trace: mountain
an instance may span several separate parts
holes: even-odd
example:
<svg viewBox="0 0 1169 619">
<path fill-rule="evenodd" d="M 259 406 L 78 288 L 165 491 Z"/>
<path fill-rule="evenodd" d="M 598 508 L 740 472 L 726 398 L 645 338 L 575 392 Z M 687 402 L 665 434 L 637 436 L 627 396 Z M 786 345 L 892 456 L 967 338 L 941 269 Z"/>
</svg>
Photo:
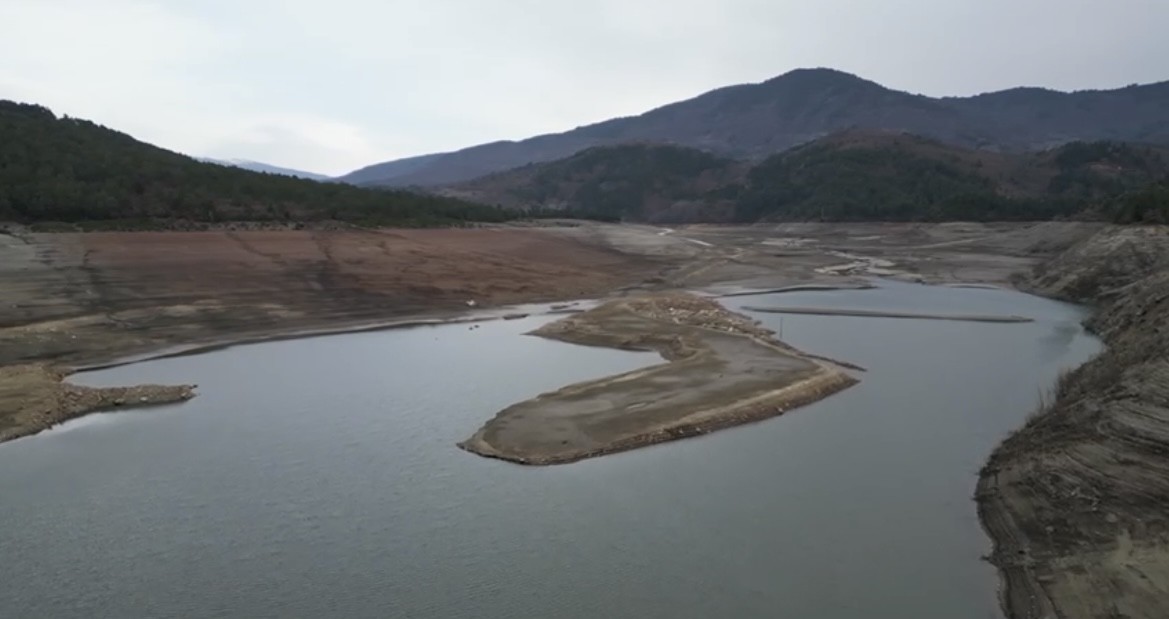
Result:
<svg viewBox="0 0 1169 619">
<path fill-rule="evenodd" d="M 208 158 L 197 158 L 198 160 L 221 165 L 240 168 L 256 172 L 289 176 L 311 180 L 320 181 L 330 180 L 331 176 L 271 165 L 262 162 L 240 159 L 223 160 Z"/>
<path fill-rule="evenodd" d="M 446 153 L 417 156 L 369 166 L 357 170 L 337 179 L 344 182 L 359 185 L 375 185 L 410 184 L 408 183 L 391 183 L 390 181 L 412 174 L 437 159 L 443 157 Z"/>
<path fill-rule="evenodd" d="M 58 116 L 42 106 L 0 100 L 0 221 L 36 222 L 84 222 L 85 227 L 163 227 L 178 222 L 216 222 L 241 220 L 279 222 L 340 220 L 363 224 L 394 225 L 445 225 L 471 221 L 500 221 L 511 216 L 498 209 L 454 199 L 401 191 L 365 189 L 339 183 L 322 183 L 285 176 L 260 173 L 203 162 L 138 141 L 129 136 L 84 120 Z"/>
<path fill-rule="evenodd" d="M 1147 191 L 1151 184 L 1169 180 L 1169 148 L 1116 142 L 1075 142 L 1037 153 L 1010 153 L 964 148 L 904 133 L 851 130 L 822 138 L 752 164 L 728 159 L 695 149 L 670 145 L 635 144 L 591 148 L 561 160 L 525 166 L 441 189 L 442 194 L 524 210 L 665 223 L 824 219 L 829 220 L 1037 220 L 1097 213 L 1121 196 L 1128 196 L 1131 217 L 1141 219 L 1160 190 Z"/>
<path fill-rule="evenodd" d="M 532 164 L 510 171 L 495 174 L 442 190 L 441 194 L 515 209 L 561 211 L 605 219 L 632 218 L 649 221 L 723 221 L 733 205 L 721 193 L 741 182 L 749 165 L 699 150 L 669 145 L 627 144 L 587 149 L 565 159 L 544 164 Z"/>
<path fill-rule="evenodd" d="M 912 133 L 955 145 L 991 150 L 1018 151 L 1045 149 L 1073 141 L 1115 140 L 1169 144 L 1169 82 L 1104 91 L 1060 92 L 1035 88 L 1021 88 L 971 97 L 934 98 L 897 91 L 843 72 L 827 69 L 800 69 L 760 83 L 726 87 L 632 117 L 614 119 L 556 134 L 543 135 L 520 141 L 495 142 L 448 153 L 433 154 L 369 166 L 338 180 L 364 185 L 417 186 L 448 185 L 528 164 L 559 160 L 591 147 L 633 142 L 667 143 L 703 150 L 726 157 L 759 159 L 843 130 L 862 129 Z"/>
</svg>

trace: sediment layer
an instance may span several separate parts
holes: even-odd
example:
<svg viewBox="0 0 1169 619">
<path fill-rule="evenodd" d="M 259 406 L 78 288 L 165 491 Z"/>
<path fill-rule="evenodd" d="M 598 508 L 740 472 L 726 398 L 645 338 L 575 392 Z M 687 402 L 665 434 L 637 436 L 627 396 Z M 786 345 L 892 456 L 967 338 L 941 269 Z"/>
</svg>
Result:
<svg viewBox="0 0 1169 619">
<path fill-rule="evenodd" d="M 1110 229 L 1076 246 L 1038 271 L 1031 283 L 1040 294 L 1099 305 L 1088 324 L 1108 345 L 1107 351 L 1061 378 L 1051 403 L 997 449 L 981 473 L 977 493 L 980 517 L 995 546 L 991 559 L 1003 576 L 1002 605 L 1013 619 L 1058 617 L 1064 619 L 1169 617 L 1169 441 L 1169 228 Z"/>
</svg>

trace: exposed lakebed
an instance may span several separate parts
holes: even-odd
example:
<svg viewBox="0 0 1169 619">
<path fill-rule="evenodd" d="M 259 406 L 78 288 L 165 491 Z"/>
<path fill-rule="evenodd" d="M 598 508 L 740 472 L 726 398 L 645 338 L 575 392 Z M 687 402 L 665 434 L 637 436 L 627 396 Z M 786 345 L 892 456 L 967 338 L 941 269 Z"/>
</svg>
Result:
<svg viewBox="0 0 1169 619">
<path fill-rule="evenodd" d="M 1079 326 L 1082 309 L 1008 291 L 942 288 L 882 282 L 877 290 L 798 292 L 723 300 L 732 310 L 747 306 L 838 307 L 888 311 L 1027 316 L 1035 322 L 1000 324 L 842 316 L 753 314 L 797 348 L 865 366 L 860 385 L 780 417 L 690 439 L 553 468 L 527 468 L 465 454 L 453 446 L 497 411 L 513 403 L 572 383 L 662 362 L 657 355 L 580 347 L 522 335 L 554 317 L 343 335 L 252 345 L 75 375 L 83 384 L 198 383 L 199 397 L 181 406 L 95 415 L 0 447 L 0 599 L 14 616 L 467 617 L 708 617 L 713 616 L 936 617 L 983 619 L 997 615 L 995 570 L 978 559 L 990 549 L 971 500 L 978 470 L 999 440 L 1019 426 L 1061 369 L 1082 362 L 1099 347 Z"/>
</svg>

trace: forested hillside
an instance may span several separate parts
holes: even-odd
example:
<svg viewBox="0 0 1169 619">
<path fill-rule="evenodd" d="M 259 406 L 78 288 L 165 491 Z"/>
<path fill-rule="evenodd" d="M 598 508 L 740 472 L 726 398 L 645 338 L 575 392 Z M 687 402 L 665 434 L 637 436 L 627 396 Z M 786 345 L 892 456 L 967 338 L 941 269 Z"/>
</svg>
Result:
<svg viewBox="0 0 1169 619">
<path fill-rule="evenodd" d="M 961 148 L 902 133 L 853 131 L 836 134 L 751 164 L 680 146 L 641 143 L 588 149 L 560 161 L 525 166 L 445 189 L 439 195 L 359 188 L 339 183 L 323 183 L 206 163 L 147 144 L 82 119 L 60 118 L 41 106 L 0 101 L 0 221 L 81 223 L 83 227 L 164 227 L 193 222 L 212 223 L 232 221 L 301 222 L 336 220 L 365 225 L 430 226 L 548 215 L 649 222 L 748 222 L 782 220 L 1032 220 L 1073 217 L 1129 221 L 1165 221 L 1169 212 L 1169 151 L 1161 147 L 1111 142 L 1078 142 L 1036 153 L 1014 154 Z"/>
<path fill-rule="evenodd" d="M 1147 219 L 1158 215 L 1151 205 L 1161 198 L 1154 186 L 1169 177 L 1169 150 L 1154 146 L 1108 142 L 1074 143 L 1039 153 L 1012 154 L 961 148 L 915 136 L 900 133 L 852 131 L 834 135 L 771 157 L 753 166 L 682 147 L 642 145 L 594 148 L 557 162 L 525 167 L 458 185 L 450 194 L 515 208 L 555 210 L 571 214 L 602 214 L 627 220 L 663 222 L 802 220 L 1041 220 L 1072 217 Z"/>
<path fill-rule="evenodd" d="M 218 222 L 239 220 L 284 221 L 342 220 L 357 223 L 414 226 L 454 224 L 469 221 L 501 221 L 509 216 L 501 210 L 454 199 L 406 192 L 363 189 L 336 183 L 323 183 L 206 163 L 137 141 L 131 137 L 84 120 L 60 118 L 44 107 L 0 100 L 0 221 L 35 222 L 87 222 L 96 225 L 159 227 L 170 221 Z"/>
<path fill-rule="evenodd" d="M 665 143 L 702 150 L 728 157 L 757 160 L 842 131 L 857 130 L 911 133 L 959 147 L 1008 152 L 1042 151 L 1075 141 L 1112 140 L 1169 145 L 1169 82 L 1095 91 L 1061 92 L 1039 88 L 1018 88 L 975 96 L 936 98 L 894 90 L 854 75 L 824 68 L 795 70 L 760 83 L 727 86 L 635 116 L 617 118 L 559 133 L 479 145 L 456 151 L 375 164 L 340 178 L 361 185 L 409 186 L 445 186 L 533 163 L 562 159 L 589 148 L 641 142 Z"/>
<path fill-rule="evenodd" d="M 747 165 L 694 149 L 665 145 L 632 144 L 588 149 L 566 159 L 542 165 L 531 165 L 512 171 L 489 176 L 445 192 L 450 195 L 497 204 L 509 208 L 570 212 L 575 215 L 608 220 L 632 219 L 650 221 L 724 221 L 732 211 L 733 200 Z"/>
</svg>

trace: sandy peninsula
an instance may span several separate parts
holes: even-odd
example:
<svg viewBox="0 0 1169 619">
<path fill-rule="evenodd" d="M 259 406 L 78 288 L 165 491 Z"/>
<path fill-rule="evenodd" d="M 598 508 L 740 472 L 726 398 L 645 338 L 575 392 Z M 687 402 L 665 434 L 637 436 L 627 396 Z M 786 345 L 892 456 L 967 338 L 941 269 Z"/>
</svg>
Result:
<svg viewBox="0 0 1169 619">
<path fill-rule="evenodd" d="M 659 294 L 611 301 L 589 311 L 556 321 L 534 331 L 533 335 L 584 345 L 659 352 L 667 363 L 592 381 L 575 384 L 505 408 L 459 447 L 479 455 L 532 465 L 560 464 L 702 434 L 719 429 L 772 417 L 822 398 L 855 384 L 857 380 L 829 361 L 811 357 L 775 339 L 773 333 L 747 317 L 728 311 L 713 300 L 688 294 Z"/>
</svg>

